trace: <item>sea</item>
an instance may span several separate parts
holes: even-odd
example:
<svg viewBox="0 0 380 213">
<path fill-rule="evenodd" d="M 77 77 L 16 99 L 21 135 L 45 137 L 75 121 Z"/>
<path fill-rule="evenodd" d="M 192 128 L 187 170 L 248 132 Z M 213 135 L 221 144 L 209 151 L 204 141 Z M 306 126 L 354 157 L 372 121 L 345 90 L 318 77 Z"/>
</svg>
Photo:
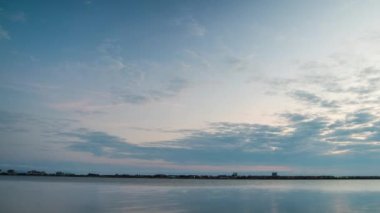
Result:
<svg viewBox="0 0 380 213">
<path fill-rule="evenodd" d="M 380 180 L 215 180 L 193 179 L 152 179 L 77 177 L 42 177 L 20 176 L 0 176 L 0 212 L 8 213 L 31 212 L 45 213 L 58 212 L 72 213 L 123 212 L 152 212 L 156 213 L 165 212 L 173 213 L 182 212 L 266 212 L 272 213 L 285 212 L 293 213 L 318 212 L 380 212 Z"/>
</svg>

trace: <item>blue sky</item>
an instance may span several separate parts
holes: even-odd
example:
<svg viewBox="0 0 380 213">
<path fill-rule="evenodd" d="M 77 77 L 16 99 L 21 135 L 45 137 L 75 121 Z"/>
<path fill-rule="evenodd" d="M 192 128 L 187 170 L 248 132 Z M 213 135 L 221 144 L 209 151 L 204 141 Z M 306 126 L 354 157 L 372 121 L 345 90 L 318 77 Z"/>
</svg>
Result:
<svg viewBox="0 0 380 213">
<path fill-rule="evenodd" d="M 87 0 L 83 1 L 0 1 L 0 167 L 4 169 L 13 168 L 21 170 L 34 169 L 53 171 L 116 173 L 232 173 L 265 174 L 274 171 L 290 174 L 380 175 L 376 169 L 380 150 L 380 116 L 379 111 L 380 91 L 380 2 L 369 0 L 304 1 L 299 0 L 277 1 L 109 1 Z"/>
</svg>

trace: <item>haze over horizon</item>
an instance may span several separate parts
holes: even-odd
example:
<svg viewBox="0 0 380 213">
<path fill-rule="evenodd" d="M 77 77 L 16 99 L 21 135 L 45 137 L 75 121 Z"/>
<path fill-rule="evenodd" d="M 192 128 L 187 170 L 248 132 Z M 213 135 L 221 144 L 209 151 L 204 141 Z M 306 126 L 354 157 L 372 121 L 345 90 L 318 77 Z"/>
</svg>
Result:
<svg viewBox="0 0 380 213">
<path fill-rule="evenodd" d="M 277 171 L 281 174 L 379 175 L 380 143 L 380 0 L 324 0 L 318 1 L 288 0 L 284 1 L 172 0 L 153 1 L 145 0 L 110 1 L 92 0 L 44 1 L 0 0 L 0 169 L 37 169 L 49 171 L 116 173 L 266 173 Z"/>
</svg>

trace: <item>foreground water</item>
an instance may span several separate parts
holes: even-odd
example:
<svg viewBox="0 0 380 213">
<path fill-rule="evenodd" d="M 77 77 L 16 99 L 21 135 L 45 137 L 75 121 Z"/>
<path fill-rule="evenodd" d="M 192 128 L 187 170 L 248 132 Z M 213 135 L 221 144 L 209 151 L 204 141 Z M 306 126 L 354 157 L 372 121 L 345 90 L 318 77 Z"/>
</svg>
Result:
<svg viewBox="0 0 380 213">
<path fill-rule="evenodd" d="M 37 212 L 41 213 L 60 212 L 202 212 L 292 212 L 380 212 L 380 180 L 194 180 L 148 179 L 77 178 L 63 177 L 18 177 L 2 176 L 0 180 L 0 212 Z"/>
</svg>

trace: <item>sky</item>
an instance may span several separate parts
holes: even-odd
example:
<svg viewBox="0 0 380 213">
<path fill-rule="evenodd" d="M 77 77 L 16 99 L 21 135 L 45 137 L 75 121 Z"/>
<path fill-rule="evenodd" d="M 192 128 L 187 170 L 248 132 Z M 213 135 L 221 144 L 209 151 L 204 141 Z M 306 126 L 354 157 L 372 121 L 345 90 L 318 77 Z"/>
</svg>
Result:
<svg viewBox="0 0 380 213">
<path fill-rule="evenodd" d="M 117 173 L 140 174 L 166 173 L 171 174 L 228 174 L 234 172 L 241 174 L 269 174 L 275 170 L 280 174 L 309 175 L 379 175 L 380 147 L 380 0 L 287 0 L 281 1 L 233 0 L 138 0 L 112 1 L 90 0 L 44 1 L 0 0 L 0 169 L 60 171 L 81 173 L 94 172 L 109 174 Z"/>
</svg>

